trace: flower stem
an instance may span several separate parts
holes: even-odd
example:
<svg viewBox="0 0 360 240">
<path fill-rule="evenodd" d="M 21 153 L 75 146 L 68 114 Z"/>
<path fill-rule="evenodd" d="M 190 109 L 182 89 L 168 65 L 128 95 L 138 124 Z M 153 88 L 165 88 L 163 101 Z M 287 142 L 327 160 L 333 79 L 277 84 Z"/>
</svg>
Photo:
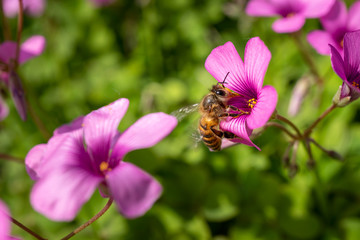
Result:
<svg viewBox="0 0 360 240">
<path fill-rule="evenodd" d="M 19 227 L 37 239 L 41 240 L 45 240 L 46 239 L 42 237 L 37 234 L 25 226 L 21 223 L 19 222 L 15 219 L 11 217 L 10 216 L 11 221 Z"/>
<path fill-rule="evenodd" d="M 0 158 L 3 159 L 19 163 L 24 164 L 24 160 L 22 158 L 16 157 L 6 154 L 0 153 Z"/>
<path fill-rule="evenodd" d="M 111 205 L 113 201 L 113 200 L 111 197 L 106 204 L 103 209 L 102 209 L 93 217 L 88 221 L 73 231 L 63 238 L 60 240 L 65 240 L 69 239 L 87 227 L 99 218 L 108 210 Z"/>
<path fill-rule="evenodd" d="M 316 83 L 321 86 L 323 85 L 323 80 L 320 75 L 315 66 L 316 66 L 311 55 L 308 51 L 308 49 L 303 43 L 301 39 L 301 32 L 299 31 L 291 34 L 299 50 L 301 55 L 306 63 L 310 69 L 311 73 L 315 76 L 316 80 Z"/>
<path fill-rule="evenodd" d="M 16 57 L 16 59 L 15 64 L 16 68 L 19 62 L 20 47 L 21 37 L 23 26 L 23 2 L 22 0 L 18 0 L 19 4 L 18 22 L 17 37 Z"/>
<path fill-rule="evenodd" d="M 3 24 L 3 32 L 5 40 L 10 40 L 11 38 L 11 34 L 9 26 L 7 19 L 4 14 L 3 5 L 3 0 L 0 0 L 0 8 L 1 20 Z"/>
<path fill-rule="evenodd" d="M 304 132 L 304 136 L 307 137 L 309 137 L 312 131 L 322 119 L 324 119 L 330 112 L 336 108 L 336 106 L 337 105 L 333 104 L 321 114 L 319 118 L 314 121 L 311 126 L 307 128 Z"/>
<path fill-rule="evenodd" d="M 269 122 L 267 123 L 266 123 L 265 127 L 276 127 L 280 129 L 286 133 L 287 135 L 293 139 L 297 139 L 297 136 L 296 136 L 290 132 L 287 128 L 280 124 L 275 122 Z"/>
<path fill-rule="evenodd" d="M 287 124 L 293 128 L 296 132 L 298 136 L 296 137 L 298 138 L 302 138 L 303 135 L 301 133 L 297 126 L 292 122 L 286 118 L 281 115 L 280 115 L 277 113 L 276 112 L 275 119 L 277 119 Z"/>
<path fill-rule="evenodd" d="M 45 125 L 38 115 L 37 115 L 35 111 L 31 105 L 28 98 L 27 102 L 26 100 L 27 108 L 28 109 L 31 116 L 35 124 L 41 133 L 44 139 L 47 141 L 51 136 L 50 132 L 49 132 L 45 126 Z"/>
</svg>

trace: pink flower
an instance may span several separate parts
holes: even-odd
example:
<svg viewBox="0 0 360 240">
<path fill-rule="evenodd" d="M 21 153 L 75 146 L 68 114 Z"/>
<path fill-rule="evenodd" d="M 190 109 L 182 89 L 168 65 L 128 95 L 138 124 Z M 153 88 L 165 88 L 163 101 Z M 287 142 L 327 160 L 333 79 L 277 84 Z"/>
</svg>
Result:
<svg viewBox="0 0 360 240">
<path fill-rule="evenodd" d="M 10 91 L 15 104 L 15 106 L 21 118 L 24 120 L 26 119 L 26 106 L 23 87 L 22 86 L 21 81 L 18 75 L 14 69 L 14 64 L 16 56 L 16 50 L 17 42 L 7 41 L 0 45 L 0 80 L 3 81 Z M 19 55 L 18 63 L 21 64 L 39 55 L 43 52 L 45 45 L 45 37 L 38 35 L 29 38 L 21 45 Z"/>
<path fill-rule="evenodd" d="M 336 73 L 343 81 L 343 83 L 339 100 L 350 97 L 349 102 L 353 101 L 360 97 L 360 30 L 346 33 L 344 39 L 344 58 L 338 51 L 334 46 L 330 45 L 331 51 L 331 63 L 333 68 Z"/>
<path fill-rule="evenodd" d="M 42 14 L 44 10 L 45 4 L 44 0 L 23 0 L 23 6 L 24 12 L 32 16 L 39 16 Z M 3 0 L 3 8 L 4 12 L 7 17 L 14 17 L 18 14 L 19 8 L 19 1 L 17 0 Z"/>
<path fill-rule="evenodd" d="M 0 239 L 3 240 L 19 240 L 19 238 L 14 237 L 10 236 L 10 232 L 11 228 L 10 223 L 11 225 L 10 214 L 10 213 L 6 205 L 0 200 Z"/>
<path fill-rule="evenodd" d="M 162 188 L 160 184 L 147 173 L 130 163 L 121 161 L 128 152 L 138 149 L 152 147 L 171 132 L 177 124 L 175 117 L 162 113 L 152 113 L 141 118 L 121 134 L 117 129 L 119 123 L 126 112 L 129 103 L 127 99 L 120 99 L 110 104 L 92 112 L 84 117 L 80 117 L 70 124 L 58 128 L 48 143 L 35 146 L 28 154 L 25 161 L 29 175 L 36 181 L 31 193 L 31 203 L 34 209 L 53 220 L 62 221 L 68 221 L 72 220 L 85 202 L 89 200 L 95 189 L 99 188 L 103 197 L 109 196 L 113 198 L 120 212 L 127 218 L 133 218 L 141 216 L 150 209 L 161 194 Z"/>
<path fill-rule="evenodd" d="M 336 0 L 334 5 L 326 15 L 320 18 L 324 30 L 316 30 L 309 33 L 307 37 L 308 41 L 319 54 L 330 55 L 330 49 L 327 44 L 330 44 L 337 49 L 337 51 L 343 56 L 343 42 L 345 33 L 353 31 L 360 29 L 360 1 L 354 3 L 350 8 L 348 13 L 344 1 Z"/>
<path fill-rule="evenodd" d="M 281 18 L 275 21 L 272 26 L 274 31 L 278 33 L 284 33 L 295 32 L 301 29 L 305 22 L 305 18 L 317 18 L 322 16 L 327 13 L 334 3 L 335 0 L 250 0 L 246 8 L 246 14 L 253 16 L 263 16 L 267 17 L 272 16 L 280 16 Z"/>
<path fill-rule="evenodd" d="M 0 121 L 1 121 L 7 117 L 9 112 L 8 106 L 7 105 L 2 98 L 0 94 Z"/>
<path fill-rule="evenodd" d="M 238 142 L 259 148 L 251 141 L 249 137 L 254 129 L 264 126 L 271 116 L 277 104 L 277 91 L 271 86 L 263 86 L 264 77 L 272 54 L 258 36 L 249 40 L 245 48 L 244 63 L 232 43 L 230 42 L 218 47 L 213 50 L 206 60 L 205 67 L 210 74 L 219 82 L 223 82 L 224 77 L 229 72 L 224 86 L 240 95 L 231 99 L 228 104 L 239 109 L 243 114 L 237 117 L 232 118 L 230 117 L 224 121 L 221 121 L 220 126 L 222 130 L 231 132 L 241 138 L 230 141 Z M 229 144 L 225 140 L 224 143 Z"/>
</svg>

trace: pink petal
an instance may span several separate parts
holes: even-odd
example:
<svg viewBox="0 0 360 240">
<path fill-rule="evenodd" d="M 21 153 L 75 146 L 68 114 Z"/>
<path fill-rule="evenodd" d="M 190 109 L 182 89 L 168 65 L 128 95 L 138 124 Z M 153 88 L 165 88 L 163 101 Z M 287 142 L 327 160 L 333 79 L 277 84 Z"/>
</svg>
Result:
<svg viewBox="0 0 360 240">
<path fill-rule="evenodd" d="M 302 13 L 303 13 L 305 17 L 310 18 L 316 18 L 321 17 L 328 13 L 335 1 L 336 0 L 301 0 L 302 4 L 304 4 L 305 7 Z"/>
<path fill-rule="evenodd" d="M 123 162 L 107 174 L 106 181 L 109 187 L 110 192 L 116 203 L 120 212 L 127 218 L 135 218 L 143 215 L 151 208 L 154 203 L 160 196 L 162 192 L 162 186 L 150 175 L 134 165 L 130 163 L 125 163 Z"/>
<path fill-rule="evenodd" d="M 278 98 L 276 90 L 271 86 L 264 86 L 264 87 L 261 91 L 256 104 L 252 110 L 250 115 L 247 118 L 247 125 L 250 129 L 254 129 L 258 128 L 263 127 L 270 118 L 274 111 L 276 107 L 277 102 L 277 98 Z"/>
<path fill-rule="evenodd" d="M 286 33 L 295 32 L 301 29 L 305 22 L 305 18 L 304 16 L 299 14 L 296 14 L 290 17 L 282 18 L 281 18 L 275 21 L 272 26 L 273 30 L 278 33 Z"/>
<path fill-rule="evenodd" d="M 38 173 L 40 173 L 41 172 L 43 157 L 45 153 L 47 144 L 39 144 L 32 148 L 28 153 L 25 159 L 25 161 L 26 169 L 28 173 L 32 180 L 36 180 L 39 179 Z"/>
<path fill-rule="evenodd" d="M 0 60 L 8 64 L 10 63 L 10 59 L 11 59 L 15 60 L 16 54 L 16 43 L 11 41 L 6 41 L 0 45 Z"/>
<path fill-rule="evenodd" d="M 27 117 L 27 107 L 24 89 L 23 89 L 20 77 L 19 76 L 15 71 L 11 69 L 9 73 L 8 84 L 9 82 L 9 89 L 16 109 L 19 115 L 23 121 L 25 121 Z"/>
<path fill-rule="evenodd" d="M 229 148 L 230 147 L 240 144 L 242 144 L 250 146 L 254 146 L 260 151 L 262 150 L 259 148 L 250 141 L 245 139 L 230 139 L 232 140 L 227 139 L 223 138 L 225 139 L 222 139 L 221 149 Z"/>
<path fill-rule="evenodd" d="M 249 40 L 246 45 L 244 55 L 245 71 L 247 75 L 248 86 L 249 85 L 256 89 L 259 93 L 262 87 L 265 74 L 269 63 L 271 58 L 271 54 L 269 50 L 264 43 L 259 37 L 254 37 Z"/>
<path fill-rule="evenodd" d="M 224 79 L 229 71 L 229 75 L 227 76 L 225 85 L 230 89 L 239 93 L 243 90 L 244 86 L 246 86 L 246 79 L 244 65 L 235 47 L 231 42 L 228 42 L 223 45 L 216 47 L 210 54 L 207 58 L 205 63 L 205 67 L 210 74 L 219 82 L 223 82 Z"/>
<path fill-rule="evenodd" d="M 38 16 L 42 14 L 44 9 L 44 4 L 45 6 L 44 0 L 23 0 L 23 4 L 24 12 L 25 12 L 30 15 L 34 16 Z M 14 17 L 18 14 L 19 8 L 19 6 L 18 1 L 14 0 L 3 0 L 3 4 L 4 12 L 7 17 Z"/>
<path fill-rule="evenodd" d="M 253 131 L 247 127 L 246 121 L 247 115 L 245 115 L 235 118 L 231 118 L 224 120 L 220 122 L 220 127 L 223 131 L 227 131 L 233 133 L 240 138 L 241 138 L 241 143 L 251 146 L 253 146 L 260 150 L 250 139 L 249 136 L 250 136 L 252 132 Z"/>
<path fill-rule="evenodd" d="M 344 63 L 346 76 L 355 76 L 355 74 L 359 74 L 360 72 L 360 29 L 359 31 L 346 33 L 344 39 Z"/>
<path fill-rule="evenodd" d="M 54 135 L 57 135 L 73 131 L 78 129 L 82 127 L 84 119 L 84 116 L 80 116 L 74 120 L 69 124 L 65 124 L 56 129 L 55 128 Z"/>
<path fill-rule="evenodd" d="M 8 115 L 9 111 L 9 109 L 7 105 L 4 101 L 0 95 L 0 121 L 4 120 Z"/>
<path fill-rule="evenodd" d="M 25 10 L 29 15 L 34 16 L 38 16 L 42 15 L 42 14 L 44 10 L 45 4 L 44 0 L 27 0 L 23 2 L 26 3 Z"/>
<path fill-rule="evenodd" d="M 44 37 L 39 35 L 35 35 L 37 36 L 33 36 L 28 39 L 21 45 L 21 49 L 19 59 L 19 63 L 23 63 L 26 61 L 39 55 L 42 53 L 45 47 L 46 41 Z"/>
<path fill-rule="evenodd" d="M 3 0 L 3 8 L 4 14 L 8 17 L 13 17 L 17 15 L 19 7 L 18 1 L 10 0 Z"/>
<path fill-rule="evenodd" d="M 73 220 L 83 204 L 89 200 L 95 189 L 102 179 L 102 178 L 92 175 L 80 168 L 72 167 L 64 168 L 55 169 L 35 183 L 31 193 L 30 200 L 34 209 L 44 215 L 48 218 L 55 221 L 69 221 Z"/>
<path fill-rule="evenodd" d="M 250 0 L 247 5 L 245 10 L 247 15 L 254 16 L 273 16 L 277 14 L 276 7 L 272 3 L 267 0 Z"/>
<path fill-rule="evenodd" d="M 121 134 L 113 149 L 112 153 L 113 161 L 118 161 L 128 152 L 138 149 L 148 148 L 153 146 L 156 144 L 169 134 L 177 125 L 177 121 L 175 117 L 161 112 L 157 113 L 152 113 L 147 115 L 143 117 L 138 120 L 125 131 Z"/>
<path fill-rule="evenodd" d="M 84 122 L 84 132 L 85 142 L 88 148 L 89 153 L 90 153 L 95 161 L 99 164 L 103 161 L 107 161 L 109 156 L 109 152 L 113 144 L 114 139 L 118 132 L 117 128 L 121 120 L 125 114 L 127 110 L 129 103 L 128 99 L 122 98 L 110 104 L 92 112 L 85 117 Z"/>
<path fill-rule="evenodd" d="M 331 45 L 329 45 L 331 50 L 331 63 L 332 67 L 335 72 L 342 80 L 346 80 L 346 78 L 344 66 L 344 62 L 341 56 L 337 50 Z"/>
<path fill-rule="evenodd" d="M 339 0 L 336 0 L 329 12 L 320 19 L 323 26 L 326 31 L 331 33 L 335 35 L 337 31 L 344 29 L 346 29 L 347 19 L 347 10 L 346 6 L 344 2 Z"/>
<path fill-rule="evenodd" d="M 349 31 L 353 31 L 358 30 L 360 29 L 360 1 L 357 1 L 350 7 L 348 15 L 348 21 L 347 26 Z"/>
<path fill-rule="evenodd" d="M 310 44 L 319 54 L 326 55 L 330 55 L 330 49 L 329 44 L 335 46 L 339 45 L 334 40 L 330 34 L 328 32 L 320 30 L 316 30 L 311 32 L 307 35 L 307 39 Z M 338 47 L 337 48 L 339 51 Z"/>
<path fill-rule="evenodd" d="M 80 129 L 67 134 L 62 134 L 54 136 L 51 138 L 44 149 L 43 155 L 41 158 L 41 147 L 35 147 L 36 149 L 29 152 L 25 159 L 25 163 L 28 171 L 31 177 L 37 179 L 45 177 L 48 174 L 54 169 L 57 169 L 65 165 L 75 165 L 89 171 L 94 171 L 94 169 L 90 157 L 86 151 L 83 144 L 82 130 Z"/>
<path fill-rule="evenodd" d="M 9 219 L 10 214 L 8 209 L 6 205 L 1 201 L 0 202 L 0 239 L 5 239 L 3 240 L 9 239 L 10 231 L 10 217 Z"/>
</svg>

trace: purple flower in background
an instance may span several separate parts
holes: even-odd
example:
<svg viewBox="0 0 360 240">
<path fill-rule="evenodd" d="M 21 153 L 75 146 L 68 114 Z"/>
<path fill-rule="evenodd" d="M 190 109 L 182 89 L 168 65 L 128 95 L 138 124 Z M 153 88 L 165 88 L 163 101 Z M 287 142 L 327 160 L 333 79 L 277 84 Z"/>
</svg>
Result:
<svg viewBox="0 0 360 240">
<path fill-rule="evenodd" d="M 45 0 L 23 0 L 23 6 L 24 12 L 32 16 L 39 16 L 43 13 L 45 5 Z M 7 17 L 14 17 L 18 14 L 19 8 L 19 1 L 17 0 L 3 0 L 3 8 L 4 12 Z"/>
<path fill-rule="evenodd" d="M 2 81 L 10 91 L 15 104 L 16 109 L 23 120 L 27 119 L 26 118 L 26 106 L 24 92 L 20 79 L 14 68 L 15 68 L 16 49 L 17 43 L 12 41 L 6 41 L 0 45 L 0 81 Z M 37 35 L 29 38 L 21 45 L 19 55 L 18 63 L 21 64 L 32 58 L 33 58 L 39 55 L 43 52 L 45 45 L 45 37 Z M 1 116 L 1 110 L 0 113 Z"/>
<path fill-rule="evenodd" d="M 344 55 L 343 59 L 341 55 L 338 51 L 334 46 L 330 45 L 331 51 L 331 63 L 334 70 L 337 74 L 343 81 L 343 83 L 339 100 L 350 97 L 349 102 L 353 101 L 360 97 L 360 29 L 359 31 L 351 32 L 346 33 L 344 39 Z"/>
<path fill-rule="evenodd" d="M 0 239 L 12 239 L 9 237 L 10 233 L 10 226 L 9 211 L 6 205 L 1 201 L 0 202 Z"/>
<path fill-rule="evenodd" d="M 353 31 L 360 29 L 360 1 L 358 1 L 351 6 L 348 13 L 344 1 L 336 0 L 334 5 L 326 15 L 320 18 L 324 30 L 316 30 L 309 33 L 307 37 L 308 41 L 319 54 L 330 55 L 330 49 L 327 44 L 330 44 L 337 49 L 337 50 L 343 57 L 343 41 L 345 33 Z"/>
<path fill-rule="evenodd" d="M 25 161 L 28 173 L 36 182 L 31 193 L 31 203 L 34 209 L 53 220 L 62 221 L 72 220 L 85 202 L 89 200 L 95 189 L 99 187 L 102 196 L 113 198 L 120 212 L 127 218 L 133 218 L 141 216 L 150 209 L 161 194 L 162 188 L 160 184 L 147 173 L 136 166 L 122 160 L 127 153 L 134 150 L 151 147 L 157 143 L 171 132 L 177 124 L 176 118 L 164 113 L 152 113 L 141 118 L 121 134 L 117 130 L 119 123 L 126 112 L 129 104 L 128 99 L 120 99 L 83 117 L 78 118 L 70 124 L 58 128 L 48 143 L 35 146 L 27 155 Z"/>
<path fill-rule="evenodd" d="M 90 0 L 88 1 L 93 2 L 91 3 L 97 7 L 100 7 L 109 5 L 115 1 L 116 0 Z"/>
<path fill-rule="evenodd" d="M 0 239 L 3 240 L 19 240 L 19 238 L 13 237 L 10 235 L 11 227 L 10 223 L 11 225 L 10 213 L 6 205 L 0 200 Z"/>
<path fill-rule="evenodd" d="M 317 18 L 322 16 L 327 13 L 334 3 L 335 0 L 250 0 L 245 10 L 248 15 L 255 16 L 263 16 L 267 17 L 274 16 L 280 16 L 281 18 L 275 21 L 272 26 L 274 31 L 278 33 L 284 33 L 295 32 L 301 29 L 305 22 L 305 18 Z"/>
<path fill-rule="evenodd" d="M 242 60 L 234 46 L 230 41 L 225 44 L 214 49 L 206 60 L 205 67 L 210 74 L 219 82 L 223 82 L 224 77 L 229 73 L 224 84 L 225 87 L 239 94 L 239 96 L 234 97 L 227 103 L 237 108 L 244 113 L 237 117 L 227 119 L 220 122 L 220 126 L 222 130 L 232 132 L 240 138 L 231 141 L 237 142 L 257 147 L 249 138 L 253 129 L 259 128 L 265 125 L 276 108 L 277 100 L 277 91 L 271 86 L 263 86 L 264 77 L 271 57 L 271 53 L 263 42 L 257 37 L 249 40 L 245 47 L 244 62 Z M 229 144 L 225 140 L 224 144 Z"/>
</svg>

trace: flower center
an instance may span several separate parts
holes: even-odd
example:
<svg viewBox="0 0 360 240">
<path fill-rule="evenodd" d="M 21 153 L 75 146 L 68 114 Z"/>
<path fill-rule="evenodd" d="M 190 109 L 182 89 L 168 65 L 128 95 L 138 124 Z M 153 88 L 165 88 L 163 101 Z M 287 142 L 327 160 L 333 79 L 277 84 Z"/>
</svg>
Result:
<svg viewBox="0 0 360 240">
<path fill-rule="evenodd" d="M 112 170 L 113 169 L 109 168 L 109 166 L 108 162 L 103 161 L 102 163 L 101 161 L 100 167 L 99 165 L 100 171 L 104 173 Z"/>
<path fill-rule="evenodd" d="M 248 107 L 252 109 L 256 104 L 257 102 L 258 101 L 254 98 L 252 98 L 247 101 Z"/>
<path fill-rule="evenodd" d="M 360 89 L 359 83 L 358 83 L 354 81 L 352 82 L 352 86 L 356 87 L 356 88 Z"/>
<path fill-rule="evenodd" d="M 340 42 L 341 49 L 342 48 L 344 48 L 344 40 L 343 38 Z"/>
<path fill-rule="evenodd" d="M 293 12 L 289 13 L 286 15 L 286 18 L 290 18 L 296 15 L 295 14 L 294 12 Z"/>
</svg>

